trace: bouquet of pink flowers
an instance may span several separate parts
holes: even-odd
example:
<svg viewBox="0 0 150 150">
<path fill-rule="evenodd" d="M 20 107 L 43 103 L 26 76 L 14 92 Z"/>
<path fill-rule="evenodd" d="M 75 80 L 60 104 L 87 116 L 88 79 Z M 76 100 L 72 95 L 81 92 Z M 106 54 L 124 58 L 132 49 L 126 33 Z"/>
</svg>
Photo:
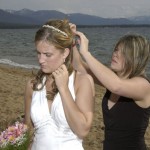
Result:
<svg viewBox="0 0 150 150">
<path fill-rule="evenodd" d="M 14 150 L 20 149 L 18 150 L 23 150 L 28 149 L 24 147 L 27 147 L 28 135 L 28 129 L 27 125 L 24 124 L 19 122 L 15 122 L 15 124 L 11 126 L 8 127 L 5 131 L 1 132 L 0 137 L 0 150 L 9 150 L 9 149 L 11 150 L 16 149 Z M 22 146 L 23 144 L 27 144 L 23 146 Z"/>
</svg>

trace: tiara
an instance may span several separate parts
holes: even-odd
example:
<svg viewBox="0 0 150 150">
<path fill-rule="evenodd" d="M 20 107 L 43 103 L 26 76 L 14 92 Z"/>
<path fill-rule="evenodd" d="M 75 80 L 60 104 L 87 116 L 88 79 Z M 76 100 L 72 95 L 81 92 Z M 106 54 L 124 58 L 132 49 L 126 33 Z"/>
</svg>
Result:
<svg viewBox="0 0 150 150">
<path fill-rule="evenodd" d="M 59 29 L 49 25 L 44 25 L 41 27 L 44 27 L 49 28 L 62 34 L 67 37 L 69 36 L 64 32 Z"/>
</svg>

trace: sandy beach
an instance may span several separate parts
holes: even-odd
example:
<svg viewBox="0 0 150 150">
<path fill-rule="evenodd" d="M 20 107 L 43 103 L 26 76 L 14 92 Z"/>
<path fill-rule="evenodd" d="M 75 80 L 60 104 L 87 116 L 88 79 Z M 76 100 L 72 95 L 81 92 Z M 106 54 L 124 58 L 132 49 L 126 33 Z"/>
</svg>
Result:
<svg viewBox="0 0 150 150">
<path fill-rule="evenodd" d="M 19 117 L 24 114 L 24 91 L 26 82 L 32 75 L 32 70 L 30 69 L 25 69 L 12 66 L 9 66 L 0 64 L 0 131 L 1 131 L 7 127 L 11 122 Z M 95 106 L 94 119 L 92 127 L 90 132 L 86 138 L 84 140 L 84 146 L 85 150 L 102 150 L 103 145 L 104 133 L 104 128 L 102 115 L 101 108 L 101 100 L 103 95 L 105 91 L 105 89 L 100 87 L 97 85 L 95 85 L 96 93 Z M 149 122 L 149 126 L 146 132 L 145 136 L 147 147 L 149 147 L 148 150 L 150 150 L 150 124 Z"/>
</svg>

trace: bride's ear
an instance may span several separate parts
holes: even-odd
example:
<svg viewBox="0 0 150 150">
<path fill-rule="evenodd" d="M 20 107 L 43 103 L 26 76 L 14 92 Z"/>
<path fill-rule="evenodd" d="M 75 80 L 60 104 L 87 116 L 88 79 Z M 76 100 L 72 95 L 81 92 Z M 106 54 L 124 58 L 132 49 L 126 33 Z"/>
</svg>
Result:
<svg viewBox="0 0 150 150">
<path fill-rule="evenodd" d="M 66 59 L 70 52 L 70 49 L 69 48 L 65 48 L 63 55 L 64 59 Z"/>
</svg>

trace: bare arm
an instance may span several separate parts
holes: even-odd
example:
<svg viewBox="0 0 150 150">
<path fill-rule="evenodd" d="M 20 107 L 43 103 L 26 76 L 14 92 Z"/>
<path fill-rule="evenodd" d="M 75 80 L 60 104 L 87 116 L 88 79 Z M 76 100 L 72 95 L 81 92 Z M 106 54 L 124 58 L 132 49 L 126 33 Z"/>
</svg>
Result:
<svg viewBox="0 0 150 150">
<path fill-rule="evenodd" d="M 31 81 L 28 81 L 26 85 L 25 92 L 25 99 L 24 97 L 25 101 L 24 100 L 25 104 L 25 122 L 24 120 L 25 124 L 26 124 L 30 127 L 32 127 L 32 125 L 30 115 L 31 102 L 32 96 L 32 91 L 33 93 L 32 88 Z"/>
<path fill-rule="evenodd" d="M 32 98 L 32 91 L 33 93 L 31 81 L 28 81 L 26 85 L 25 92 L 25 96 L 24 100 L 25 98 L 24 104 L 25 102 L 25 118 L 24 123 L 27 124 L 28 128 L 29 126 L 30 134 L 30 143 L 28 147 L 28 150 L 31 150 L 32 142 L 33 138 L 33 134 L 34 130 L 33 131 L 33 126 L 30 115 L 31 102 Z"/>
<path fill-rule="evenodd" d="M 76 46 L 74 46 L 73 49 L 73 59 L 72 63 L 74 68 L 78 71 L 83 73 L 87 73 L 91 75 L 94 80 L 94 83 L 101 85 L 102 85 L 100 82 L 90 69 L 88 65 L 83 59 L 80 54 Z"/>
<path fill-rule="evenodd" d="M 79 32 L 77 32 L 77 35 L 79 35 L 81 40 L 80 50 L 81 54 L 84 58 L 86 62 L 91 70 L 95 75 L 100 82 L 108 89 L 113 93 L 115 93 L 115 94 L 131 98 L 138 101 L 143 101 L 144 105 L 147 100 L 148 102 L 148 96 L 150 99 L 150 86 L 149 82 L 145 79 L 140 77 L 136 77 L 131 79 L 124 79 L 120 78 L 111 70 L 100 62 L 95 59 L 88 51 L 88 40 L 84 35 L 83 33 Z"/>
<path fill-rule="evenodd" d="M 68 87 L 67 80 L 67 74 L 66 69 L 63 64 L 59 69 L 60 69 L 64 70 L 62 71 L 59 70 L 59 74 L 56 75 L 54 72 L 55 81 L 56 79 L 56 84 L 59 90 L 63 105 L 66 118 L 69 125 L 73 132 L 81 138 L 85 137 L 88 133 L 91 127 L 93 118 L 94 100 L 94 84 L 92 79 L 89 75 L 77 74 L 75 82 L 76 87 L 75 89 L 76 99 L 74 100 L 72 96 Z"/>
</svg>

